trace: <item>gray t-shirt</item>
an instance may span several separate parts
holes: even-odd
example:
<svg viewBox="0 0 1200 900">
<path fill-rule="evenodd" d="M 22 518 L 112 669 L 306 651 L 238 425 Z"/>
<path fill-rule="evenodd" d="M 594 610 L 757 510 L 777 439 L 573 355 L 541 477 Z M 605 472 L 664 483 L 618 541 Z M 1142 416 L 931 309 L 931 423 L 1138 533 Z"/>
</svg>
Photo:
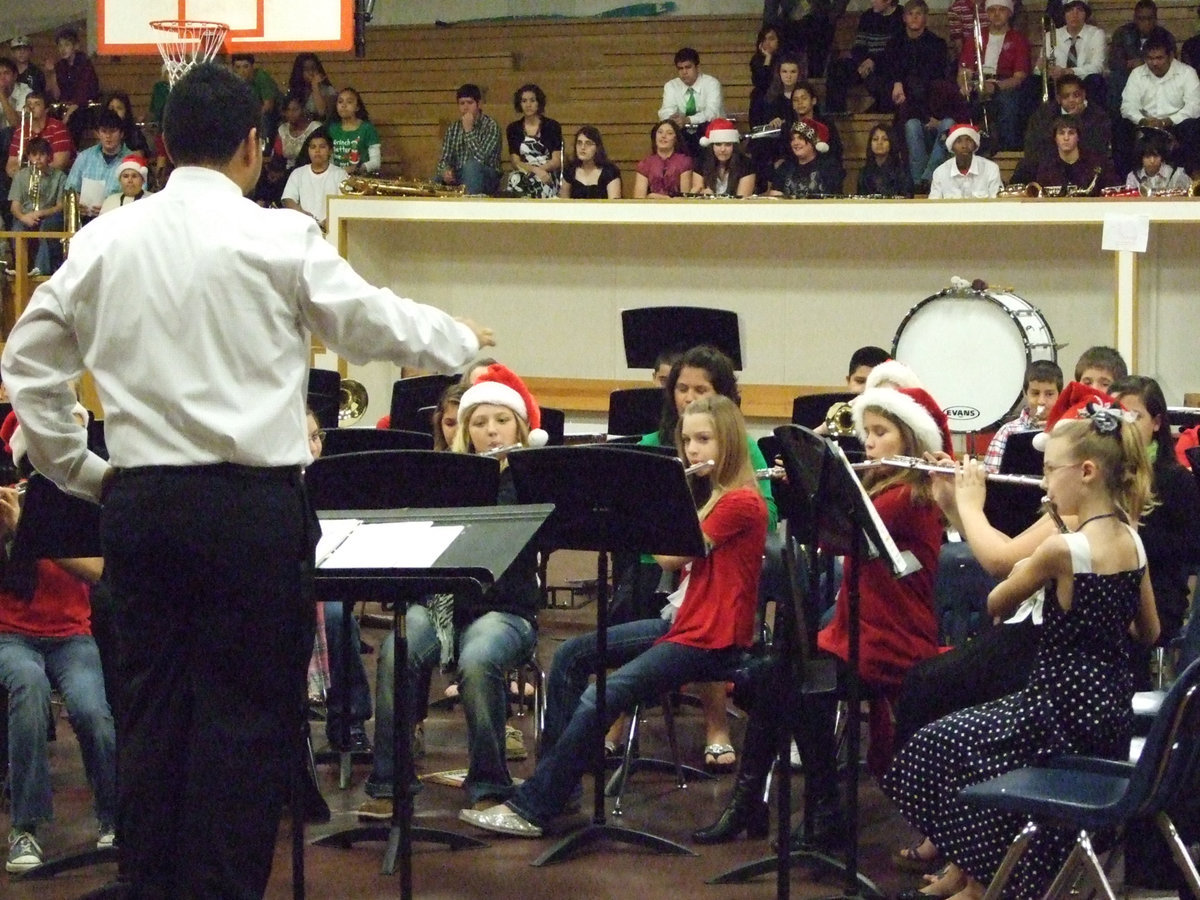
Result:
<svg viewBox="0 0 1200 900">
<path fill-rule="evenodd" d="M 45 209 L 54 206 L 60 201 L 66 176 L 61 170 L 51 168 L 48 172 L 42 174 L 38 191 L 37 209 Z M 25 166 L 18 171 L 9 190 L 8 200 L 19 202 L 22 213 L 30 213 L 35 207 L 30 191 L 30 178 L 33 167 Z"/>
</svg>

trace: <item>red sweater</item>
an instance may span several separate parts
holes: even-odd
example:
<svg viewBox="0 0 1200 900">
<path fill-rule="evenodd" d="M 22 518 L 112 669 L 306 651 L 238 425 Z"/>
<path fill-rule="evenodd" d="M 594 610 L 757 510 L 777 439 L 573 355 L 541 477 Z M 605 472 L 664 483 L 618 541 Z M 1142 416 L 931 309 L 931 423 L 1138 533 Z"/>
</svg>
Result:
<svg viewBox="0 0 1200 900">
<path fill-rule="evenodd" d="M 724 494 L 701 524 L 702 531 L 713 545 L 710 555 L 693 561 L 684 599 L 671 628 L 661 640 L 707 649 L 723 649 L 732 646 L 749 647 L 753 641 L 753 629 L 767 525 L 767 510 L 764 498 L 755 486 L 733 490 Z"/>
<path fill-rule="evenodd" d="M 37 579 L 33 598 L 28 602 L 6 591 L 0 591 L 0 633 L 19 634 L 32 637 L 64 638 L 90 634 L 90 591 L 86 584 L 49 560 L 39 560 L 36 565 Z"/>
</svg>

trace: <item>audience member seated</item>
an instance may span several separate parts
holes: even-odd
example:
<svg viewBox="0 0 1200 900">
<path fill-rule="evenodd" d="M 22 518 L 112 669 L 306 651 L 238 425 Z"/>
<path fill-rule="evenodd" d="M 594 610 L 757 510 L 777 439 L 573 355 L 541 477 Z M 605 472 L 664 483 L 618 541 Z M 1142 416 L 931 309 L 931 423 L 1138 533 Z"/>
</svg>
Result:
<svg viewBox="0 0 1200 900">
<path fill-rule="evenodd" d="M 99 651 L 91 633 L 89 585 L 98 582 L 104 563 L 102 559 L 39 560 L 19 574 L 12 563 L 0 588 L 0 682 L 8 693 L 8 732 L 11 803 L 6 871 L 20 874 L 43 864 L 43 851 L 37 839 L 38 825 L 52 819 L 52 782 L 47 741 L 52 712 L 51 691 L 57 689 L 66 705 L 70 721 L 76 733 L 87 777 L 94 793 L 98 826 L 96 848 L 107 848 L 115 845 L 116 801 L 116 743 L 113 717 L 106 695 Z M 15 529 L 20 513 L 16 490 L 0 488 L 0 526 L 6 537 Z"/>
<path fill-rule="evenodd" d="M 528 546 L 474 608 L 455 607 L 452 627 L 444 629 L 427 607 L 413 604 L 407 611 L 409 711 L 420 708 L 415 688 L 422 683 L 422 674 L 440 661 L 445 668 L 457 668 L 459 691 L 467 721 L 469 766 L 465 782 L 469 806 L 480 808 L 506 800 L 515 789 L 506 764 L 506 673 L 528 658 L 535 646 L 540 595 L 537 576 L 537 553 Z M 461 397 L 459 423 L 452 450 L 461 453 L 476 453 L 516 444 L 529 445 L 533 434 L 540 431 L 540 410 L 522 380 L 501 364 L 493 364 L 465 392 Z M 365 789 L 370 798 L 358 811 L 365 818 L 391 818 L 396 763 L 393 754 L 395 637 L 389 633 L 380 651 L 376 687 L 376 718 L 374 767 Z M 498 504 L 517 503 L 511 472 L 503 455 Z"/>
<path fill-rule="evenodd" d="M 1013 13 L 1013 0 L 987 0 L 987 26 L 982 30 L 984 83 L 982 87 L 982 98 L 992 117 L 991 126 L 995 134 L 999 151 L 1020 149 L 1023 130 L 1022 97 L 1021 87 L 1031 72 L 1029 44 L 1024 35 L 1010 26 Z M 959 58 L 961 88 L 964 96 L 969 95 L 969 86 L 978 71 L 975 43 L 971 41 L 964 45 Z"/>
<path fill-rule="evenodd" d="M 771 86 L 779 69 L 780 59 L 780 41 L 777 29 L 773 26 L 764 26 L 759 32 L 756 41 L 756 50 L 749 62 L 749 66 L 752 86 L 749 102 L 749 113 L 751 124 L 755 124 L 756 118 L 762 118 L 761 110 Z"/>
<path fill-rule="evenodd" d="M 449 125 L 444 138 L 435 181 L 448 185 L 463 185 L 469 194 L 482 195 L 494 193 L 498 187 L 500 174 L 500 130 L 495 120 L 485 114 L 481 109 L 482 93 L 477 84 L 465 83 L 458 88 L 456 95 L 459 118 Z"/>
<path fill-rule="evenodd" d="M 1133 9 L 1133 20 L 1118 27 L 1113 33 L 1109 52 L 1108 105 L 1115 114 L 1120 110 L 1125 86 L 1130 73 L 1144 62 L 1145 44 L 1152 38 L 1165 42 L 1171 56 L 1175 51 L 1175 39 L 1168 30 L 1158 25 L 1156 3 L 1152 0 L 1138 0 Z"/>
<path fill-rule="evenodd" d="M 865 84 L 874 102 L 874 109 L 882 111 L 892 109 L 891 84 L 882 64 L 888 43 L 905 35 L 905 24 L 894 0 L 871 0 L 871 7 L 860 14 L 853 44 L 848 57 L 834 60 L 830 63 L 826 85 L 825 112 L 834 115 L 846 112 L 848 88 L 858 84 Z"/>
<path fill-rule="evenodd" d="M 1077 76 L 1068 74 L 1059 78 L 1055 85 L 1056 97 L 1039 106 L 1031 116 L 1025 134 L 1024 154 L 1013 174 L 1011 182 L 1024 183 L 1035 180 L 1038 168 L 1042 161 L 1053 156 L 1056 150 L 1054 139 L 1054 122 L 1062 115 L 1070 115 L 1078 121 L 1080 147 L 1098 155 L 1109 157 L 1112 153 L 1112 123 L 1107 111 L 1101 102 L 1090 102 L 1082 80 Z"/>
<path fill-rule="evenodd" d="M 80 145 L 84 129 L 93 124 L 86 113 L 89 104 L 99 99 L 100 87 L 96 72 L 87 54 L 83 52 L 79 35 L 75 29 L 69 26 L 61 28 L 56 32 L 55 39 L 58 57 L 53 66 L 53 75 L 48 84 L 50 96 L 56 101 L 64 105 L 62 121 L 68 128 L 76 145 Z"/>
<path fill-rule="evenodd" d="M 321 126 L 319 122 L 311 120 L 305 108 L 303 99 L 295 95 L 289 95 L 283 102 L 283 120 L 279 126 L 273 145 L 272 156 L 283 160 L 285 169 L 289 171 L 298 164 L 306 164 L 307 158 L 301 159 L 308 137 Z"/>
<path fill-rule="evenodd" d="M 1196 69 L 1200 72 L 1200 34 L 1196 34 L 1184 41 L 1179 49 L 1179 58 L 1184 62 Z M 1197 10 L 1198 17 L 1200 15 L 1200 6 Z"/>
<path fill-rule="evenodd" d="M 780 156 L 787 156 L 789 137 L 792 126 L 797 122 L 804 119 L 820 122 L 826 129 L 829 156 L 836 161 L 839 168 L 844 164 L 844 146 L 835 122 L 818 110 L 818 96 L 816 88 L 811 82 L 801 81 L 796 86 L 792 93 L 791 113 L 785 121 L 784 130 L 780 138 Z"/>
<path fill-rule="evenodd" d="M 674 61 L 677 77 L 664 84 L 662 100 L 658 112 L 658 120 L 670 119 L 680 128 L 685 142 L 679 147 L 695 159 L 699 153 L 699 138 L 710 121 L 725 116 L 721 83 L 716 78 L 700 71 L 700 58 L 697 51 L 689 47 L 683 47 L 675 53 Z"/>
<path fill-rule="evenodd" d="M 959 124 L 950 130 L 945 140 L 946 147 L 953 155 L 934 171 L 928 195 L 930 199 L 963 199 L 996 197 L 1003 186 L 999 168 L 995 163 L 977 154 L 980 140 L 979 131 L 972 124 Z"/>
<path fill-rule="evenodd" d="M 35 91 L 27 96 L 25 105 L 29 114 L 22 138 L 21 129 L 15 129 L 9 144 L 5 173 L 11 178 L 25 162 L 17 157 L 23 142 L 27 152 L 33 137 L 44 137 L 51 146 L 51 167 L 65 173 L 69 170 L 74 152 L 74 144 L 67 130 L 60 121 L 49 116 L 46 95 Z"/>
<path fill-rule="evenodd" d="M 778 30 L 783 51 L 803 54 L 806 59 L 806 77 L 823 78 L 834 42 L 837 19 L 844 13 L 848 5 L 848 0 L 764 0 L 763 25 L 775 25 Z"/>
<path fill-rule="evenodd" d="M 755 192 L 756 176 L 749 158 L 741 150 L 741 136 L 734 122 L 723 119 L 714 119 L 709 125 L 705 135 L 700 140 L 702 151 L 698 168 L 691 173 L 688 193 L 710 196 L 733 197 L 747 197 Z"/>
<path fill-rule="evenodd" d="M 1002 460 L 1008 439 L 1014 433 L 1043 430 L 1047 416 L 1063 387 L 1063 373 L 1057 363 L 1047 360 L 1039 360 L 1029 364 L 1025 372 L 1023 388 L 1023 403 L 1018 416 L 1002 425 L 996 432 L 989 444 L 984 460 L 985 467 L 989 473 L 1000 473 Z"/>
<path fill-rule="evenodd" d="M 65 188 L 78 192 L 81 221 L 85 224 L 96 217 L 105 198 L 111 194 L 119 192 L 118 165 L 131 151 L 123 142 L 123 123 L 117 114 L 107 109 L 100 113 L 97 124 L 98 143 L 79 153 L 67 177 Z"/>
<path fill-rule="evenodd" d="M 975 17 L 977 12 L 982 27 L 986 27 L 986 0 L 951 0 L 946 12 L 947 41 L 950 49 L 952 61 L 959 59 L 964 47 L 972 43 Z"/>
<path fill-rule="evenodd" d="M 25 107 L 25 101 L 32 88 L 17 81 L 17 66 L 11 59 L 0 57 L 0 138 L 5 144 L 10 140 L 14 130 L 19 126 L 21 114 Z"/>
<path fill-rule="evenodd" d="M 802 65 L 800 57 L 792 54 L 781 54 L 778 59 L 777 65 L 764 95 L 758 101 L 752 100 L 750 114 L 751 129 L 761 128 L 778 131 L 783 135 L 794 119 L 792 107 L 792 96 L 801 79 Z M 761 187 L 765 185 L 774 162 L 779 158 L 784 143 L 779 134 L 750 140 L 749 151 Z"/>
<path fill-rule="evenodd" d="M 338 93 L 336 101 L 336 115 L 328 128 L 333 147 L 333 164 L 345 170 L 352 175 L 379 173 L 382 161 L 381 140 L 375 127 L 371 122 L 367 110 L 358 91 L 348 86 Z"/>
<path fill-rule="evenodd" d="M 651 131 L 651 153 L 637 164 L 633 194 L 634 199 L 678 197 L 685 187 L 690 185 L 690 176 L 693 169 L 693 160 L 683 152 L 683 129 L 672 119 L 662 119 Z"/>
<path fill-rule="evenodd" d="M 32 63 L 32 44 L 26 35 L 17 35 L 10 42 L 11 53 L 17 69 L 17 81 L 34 91 L 45 94 L 47 83 L 45 74 L 39 66 Z"/>
<path fill-rule="evenodd" d="M 1190 172 L 1200 169 L 1200 80 L 1195 69 L 1173 58 L 1166 42 L 1158 38 L 1151 38 L 1144 43 L 1145 64 L 1130 73 L 1121 100 L 1121 121 L 1116 135 L 1119 158 L 1123 161 L 1126 172 L 1133 168 L 1132 150 L 1138 131 L 1156 130 L 1168 139 L 1168 161 L 1186 168 Z"/>
<path fill-rule="evenodd" d="M 327 210 L 327 199 L 332 194 L 336 194 L 342 181 L 348 177 L 348 173 L 331 164 L 332 143 L 326 129 L 322 127 L 309 136 L 306 147 L 311 162 L 307 165 L 296 167 L 288 177 L 282 196 L 282 204 L 285 208 L 299 211 L 311 216 L 324 231 L 326 226 Z"/>
<path fill-rule="evenodd" d="M 907 0 L 903 8 L 904 34 L 891 39 L 885 50 L 881 64 L 891 92 L 891 100 L 897 109 L 895 121 L 903 130 L 911 181 L 926 188 L 933 172 L 949 155 L 944 148 L 944 136 L 955 122 L 969 118 L 969 114 L 949 72 L 947 42 L 927 29 L 928 7 L 925 0 Z"/>
<path fill-rule="evenodd" d="M 885 197 L 912 197 L 914 192 L 912 180 L 886 125 L 881 123 L 874 126 L 869 135 L 867 159 L 859 174 L 855 193 L 862 195 L 879 195 Z"/>
<path fill-rule="evenodd" d="M 119 192 L 108 196 L 100 207 L 100 215 L 148 196 L 145 186 L 147 181 L 148 167 L 145 159 L 135 154 L 131 154 L 123 159 L 117 168 L 120 187 Z"/>
<path fill-rule="evenodd" d="M 1167 190 L 1189 190 L 1192 183 L 1187 171 L 1164 162 L 1165 153 L 1164 142 L 1157 135 L 1148 135 L 1138 142 L 1135 155 L 1141 161 L 1141 167 L 1129 173 L 1125 182 L 1127 187 L 1136 188 L 1144 195 L 1150 196 L 1153 192 Z"/>
<path fill-rule="evenodd" d="M 14 231 L 21 232 L 28 230 L 57 231 L 63 229 L 62 194 L 66 178 L 65 173 L 50 166 L 51 150 L 49 142 L 43 136 L 30 139 L 27 149 L 28 165 L 19 170 L 12 182 L 8 195 Z M 52 275 L 62 261 L 61 242 L 54 240 L 42 239 L 37 241 L 30 275 Z M 30 189 L 35 170 L 38 174 L 37 197 Z"/>
<path fill-rule="evenodd" d="M 1102 188 L 1116 185 L 1120 183 L 1110 158 L 1095 153 L 1080 146 L 1080 131 L 1078 123 L 1071 116 L 1059 116 L 1054 125 L 1056 153 L 1042 160 L 1037 170 L 1036 181 L 1044 188 L 1073 186 L 1081 189 L 1091 186 L 1086 195 L 1098 196 Z"/>
<path fill-rule="evenodd" d="M 801 119 L 790 129 L 789 146 L 789 155 L 783 159 L 772 173 L 768 195 L 795 198 L 814 196 L 835 196 L 841 194 L 844 172 L 830 152 L 827 129 L 823 123 L 809 119 Z"/>
<path fill-rule="evenodd" d="M 115 91 L 106 95 L 102 105 L 104 109 L 110 110 L 118 115 L 122 122 L 122 138 L 125 145 L 131 152 L 140 156 L 149 162 L 153 162 L 155 155 L 154 151 L 134 116 L 131 102 L 128 94 L 122 91 Z"/>
<path fill-rule="evenodd" d="M 1065 75 L 1074 75 L 1082 79 L 1089 96 L 1102 99 L 1108 95 L 1105 78 L 1107 47 L 1107 37 L 1103 29 L 1089 23 L 1092 12 L 1090 4 L 1085 0 L 1069 0 L 1063 7 L 1065 25 L 1056 29 L 1054 49 L 1049 64 L 1048 76 L 1055 84 Z M 1046 64 L 1043 48 L 1039 55 L 1039 63 L 1035 71 L 1040 73 Z"/>
<path fill-rule="evenodd" d="M 558 196 L 569 199 L 620 199 L 622 192 L 620 169 L 608 160 L 600 131 L 593 126 L 582 126 L 576 133 L 574 140 L 575 159 L 566 165 Z"/>
<path fill-rule="evenodd" d="M 552 198 L 559 193 L 559 180 L 563 165 L 564 145 L 562 129 L 557 121 L 545 116 L 546 95 L 537 84 L 526 84 L 514 91 L 513 106 L 522 117 L 508 125 L 506 131 L 507 145 L 513 170 L 508 176 L 506 194 L 536 198 Z"/>
<path fill-rule="evenodd" d="M 300 97 L 304 102 L 306 111 L 315 120 L 323 122 L 335 116 L 337 92 L 327 76 L 323 66 L 316 54 L 311 52 L 301 52 L 295 57 L 289 80 L 289 94 Z"/>
<path fill-rule="evenodd" d="M 283 95 L 274 79 L 266 70 L 256 65 L 256 59 L 253 53 L 233 53 L 230 57 L 232 71 L 250 85 L 256 99 L 260 103 L 261 118 L 259 134 L 265 136 L 274 134 L 280 118 L 280 105 Z"/>
</svg>

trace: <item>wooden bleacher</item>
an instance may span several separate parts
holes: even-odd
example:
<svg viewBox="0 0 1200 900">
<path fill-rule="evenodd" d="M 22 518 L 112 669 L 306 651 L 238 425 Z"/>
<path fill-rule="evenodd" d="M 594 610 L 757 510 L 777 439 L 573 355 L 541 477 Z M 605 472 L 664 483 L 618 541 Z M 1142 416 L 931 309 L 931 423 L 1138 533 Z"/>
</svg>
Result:
<svg viewBox="0 0 1200 900">
<path fill-rule="evenodd" d="M 640 19 L 523 20 L 449 26 L 404 26 L 369 28 L 366 59 L 347 53 L 322 56 L 333 84 L 358 88 L 383 141 L 384 174 L 424 178 L 434 175 L 443 128 L 455 117 L 454 90 L 461 82 L 476 81 L 485 91 L 484 109 L 503 126 L 516 117 L 511 104 L 512 92 L 523 83 L 538 83 L 548 96 L 547 114 L 561 123 L 568 143 L 578 126 L 591 123 L 601 130 L 610 158 L 621 168 L 627 197 L 631 191 L 635 164 L 650 150 L 649 132 L 656 116 L 663 82 L 673 75 L 671 56 L 679 46 L 693 46 L 700 52 L 703 70 L 722 80 L 727 112 L 744 120 L 751 87 L 748 66 L 759 21 L 755 16 L 689 17 L 668 16 Z M 96 57 L 95 63 L 103 89 L 128 91 L 138 114 L 146 113 L 152 85 L 160 76 L 157 56 Z M 853 189 L 866 152 L 866 136 L 881 116 L 866 113 L 837 120 L 845 147 L 846 189 Z M 1159 5 L 1159 20 L 1182 41 L 1195 31 L 1195 7 L 1190 1 Z M 1131 16 L 1132 0 L 1093 0 L 1093 21 L 1110 33 Z M 257 60 L 285 90 L 291 67 L 291 55 L 262 55 Z M 1040 43 L 1040 2 L 1028 3 L 1023 18 L 1032 44 Z M 837 47 L 846 48 L 851 44 L 857 17 L 847 16 L 838 24 Z M 35 59 L 50 55 L 52 34 L 35 36 Z M 945 34 L 945 13 L 930 13 L 930 29 Z M 1015 165 L 1017 154 L 1001 154 L 998 160 L 1006 177 Z"/>
</svg>

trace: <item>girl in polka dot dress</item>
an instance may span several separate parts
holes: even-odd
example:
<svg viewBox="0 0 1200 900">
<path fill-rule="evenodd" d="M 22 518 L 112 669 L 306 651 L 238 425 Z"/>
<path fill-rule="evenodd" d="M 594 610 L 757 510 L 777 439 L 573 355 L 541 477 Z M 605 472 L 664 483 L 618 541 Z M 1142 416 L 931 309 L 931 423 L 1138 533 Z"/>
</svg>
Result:
<svg viewBox="0 0 1200 900">
<path fill-rule="evenodd" d="M 1027 687 L 1009 697 L 947 716 L 921 729 L 903 749 L 883 779 L 883 787 L 907 820 L 937 845 L 951 862 L 943 874 L 916 894 L 965 900 L 981 897 L 1011 843 L 1027 821 L 1018 815 L 969 806 L 958 799 L 959 790 L 1017 768 L 1041 764 L 1058 754 L 1083 754 L 1125 760 L 1130 748 L 1133 685 L 1130 661 L 1131 638 L 1149 646 L 1157 637 L 1159 626 L 1141 542 L 1130 522 L 1145 511 L 1150 501 L 1150 469 L 1136 429 L 1122 410 L 1101 407 L 1092 402 L 1060 414 L 1045 446 L 1044 474 L 1049 498 L 1063 515 L 1075 515 L 1080 523 L 1075 533 L 1050 536 L 988 596 L 988 613 L 1003 618 L 1043 584 L 1048 586 L 1041 645 Z M 1027 899 L 1040 896 L 1065 860 L 1074 836 L 1068 830 L 1041 828 L 1021 858 L 1005 895 Z"/>
</svg>

